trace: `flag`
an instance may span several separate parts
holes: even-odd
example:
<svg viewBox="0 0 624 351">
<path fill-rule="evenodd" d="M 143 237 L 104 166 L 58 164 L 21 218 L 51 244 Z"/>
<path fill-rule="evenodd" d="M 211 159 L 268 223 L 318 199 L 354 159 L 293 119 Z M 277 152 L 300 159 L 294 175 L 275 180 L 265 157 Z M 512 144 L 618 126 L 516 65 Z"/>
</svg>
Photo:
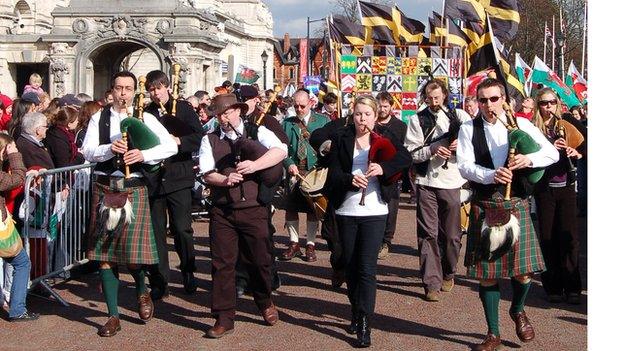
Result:
<svg viewBox="0 0 624 351">
<path fill-rule="evenodd" d="M 453 21 L 449 19 L 448 26 L 447 45 L 452 46 L 450 47 L 456 46 L 463 47 L 468 46 L 468 43 L 472 41 L 465 32 Z"/>
<path fill-rule="evenodd" d="M 498 38 L 503 41 L 508 41 L 514 38 L 517 33 L 520 20 L 520 16 L 518 10 L 518 0 L 480 0 L 489 16 L 493 33 Z"/>
<path fill-rule="evenodd" d="M 519 53 L 516 53 L 515 58 L 515 68 L 517 76 L 519 80 L 524 86 L 524 91 L 527 96 L 531 95 L 530 94 L 530 85 L 528 84 L 531 71 L 531 67 L 522 59 Z"/>
<path fill-rule="evenodd" d="M 433 10 L 433 17 L 429 17 L 430 33 L 429 41 L 434 45 L 441 43 L 442 37 L 446 35 L 446 29 L 442 23 L 442 16 Z"/>
<path fill-rule="evenodd" d="M 468 60 L 467 61 L 467 75 L 469 76 L 481 71 L 497 66 L 497 60 L 491 34 L 489 36 L 490 28 L 489 23 L 486 21 L 483 26 L 476 22 L 470 22 L 466 23 L 466 32 L 471 41 L 468 46 L 467 51 Z"/>
<path fill-rule="evenodd" d="M 332 41 L 339 43 L 355 45 L 359 45 L 372 44 L 373 42 L 370 30 L 359 24 L 351 22 L 345 17 L 341 16 L 330 16 L 330 20 L 328 22 L 330 37 Z"/>
<path fill-rule="evenodd" d="M 254 70 L 245 66 L 241 65 L 239 65 L 235 79 L 235 83 L 236 82 L 247 84 L 252 84 L 256 82 L 259 78 L 260 77 L 258 73 Z"/>
<path fill-rule="evenodd" d="M 559 96 L 564 104 L 566 104 L 569 108 L 581 104 L 574 91 L 564 84 L 560 77 L 557 76 L 539 57 L 535 56 L 532 69 L 531 80 L 534 84 L 541 84 L 554 90 Z"/>
<path fill-rule="evenodd" d="M 465 82 L 466 86 L 466 91 L 465 96 L 477 96 L 477 87 L 480 82 L 487 78 L 489 74 L 494 71 L 491 69 L 481 71 L 467 77 Z"/>
<path fill-rule="evenodd" d="M 383 5 L 361 1 L 358 1 L 361 19 L 361 24 L 366 27 L 370 27 L 373 31 L 373 35 L 377 42 L 377 37 L 385 41 L 392 40 L 396 45 L 414 43 L 419 44 L 424 37 L 425 25 L 419 21 L 408 17 L 403 14 L 398 7 Z"/>
<path fill-rule="evenodd" d="M 586 80 L 582 76 L 582 75 L 576 68 L 572 60 L 567 70 L 566 81 L 566 85 L 572 89 L 573 89 L 577 97 L 581 102 L 585 102 L 587 98 L 587 84 Z"/>
<path fill-rule="evenodd" d="M 485 10 L 483 5 L 479 1 L 475 0 L 446 0 L 444 8 L 444 16 L 454 19 L 458 19 L 464 22 L 478 22 L 485 23 Z"/>
</svg>

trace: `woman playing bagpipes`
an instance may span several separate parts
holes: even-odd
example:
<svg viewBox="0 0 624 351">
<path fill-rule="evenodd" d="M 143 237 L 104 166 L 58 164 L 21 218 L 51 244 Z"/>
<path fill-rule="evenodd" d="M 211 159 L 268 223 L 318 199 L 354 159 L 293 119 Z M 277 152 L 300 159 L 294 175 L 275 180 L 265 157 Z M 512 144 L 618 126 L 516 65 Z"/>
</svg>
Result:
<svg viewBox="0 0 624 351">
<path fill-rule="evenodd" d="M 559 161 L 547 167 L 544 176 L 536 186 L 534 193 L 537 209 L 539 231 L 538 235 L 547 270 L 541 274 L 542 283 L 550 302 L 562 302 L 565 296 L 568 303 L 579 304 L 582 285 L 578 262 L 579 258 L 579 245 L 576 215 L 576 193 L 575 189 L 576 179 L 576 161 L 584 156 L 586 145 L 583 135 L 584 130 L 578 130 L 574 125 L 563 118 L 561 102 L 556 93 L 551 88 L 544 88 L 537 93 L 535 100 L 536 104 L 533 122 L 554 145 L 560 153 Z M 585 127 L 577 123 L 580 129 Z"/>
<path fill-rule="evenodd" d="M 530 287 L 532 273 L 545 270 L 541 251 L 530 217 L 528 198 L 533 184 L 537 181 L 543 172 L 542 168 L 555 163 L 559 157 L 557 150 L 531 122 L 522 118 L 514 119 L 512 113 L 505 111 L 505 89 L 503 83 L 489 77 L 479 84 L 477 90 L 480 112 L 475 119 L 462 124 L 458 137 L 457 157 L 459 170 L 462 176 L 470 181 L 474 193 L 468 233 L 465 263 L 468 277 L 480 280 L 479 295 L 482 302 L 488 327 L 487 336 L 481 344 L 475 345 L 474 350 L 494 350 L 502 345 L 498 326 L 500 292 L 497 279 L 511 277 L 513 296 L 509 313 L 515 324 L 517 337 L 523 342 L 529 342 L 536 335 L 523 307 Z"/>
<path fill-rule="evenodd" d="M 342 258 L 346 272 L 347 290 L 352 312 L 351 324 L 348 328 L 349 334 L 357 334 L 357 347 L 367 347 L 371 345 L 371 335 L 370 320 L 374 312 L 376 292 L 376 270 L 378 253 L 382 244 L 388 211 L 388 203 L 395 188 L 394 182 L 401 176 L 401 172 L 411 164 L 410 155 L 400 141 L 396 140 L 392 133 L 382 136 L 372 131 L 377 119 L 377 101 L 371 96 L 360 96 L 355 100 L 353 119 L 354 123 L 344 127 L 332 136 L 329 154 L 329 174 L 325 192 L 330 202 L 334 204 L 336 219 L 342 247 Z"/>
<path fill-rule="evenodd" d="M 162 160 L 177 153 L 177 145 L 166 130 L 153 115 L 145 113 L 142 120 L 132 117 L 132 104 L 137 81 L 133 74 L 126 71 L 116 73 L 112 78 L 113 103 L 91 117 L 83 146 L 84 157 L 90 162 L 95 162 L 92 202 L 92 210 L 87 255 L 89 259 L 100 262 L 100 276 L 110 319 L 98 330 L 98 335 L 105 337 L 113 336 L 121 329 L 117 304 L 119 280 L 115 267 L 119 264 L 125 264 L 136 283 L 139 317 L 146 322 L 153 316 L 153 305 L 145 284 L 144 265 L 158 264 L 158 257 L 149 208 L 146 176 L 155 171 Z"/>
</svg>

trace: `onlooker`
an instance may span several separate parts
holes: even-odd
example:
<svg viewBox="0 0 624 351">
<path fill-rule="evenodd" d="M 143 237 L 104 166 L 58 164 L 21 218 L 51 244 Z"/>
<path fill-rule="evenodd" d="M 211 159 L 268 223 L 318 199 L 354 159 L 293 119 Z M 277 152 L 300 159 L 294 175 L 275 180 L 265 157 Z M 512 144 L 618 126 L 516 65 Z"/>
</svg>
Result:
<svg viewBox="0 0 624 351">
<path fill-rule="evenodd" d="M 516 112 L 515 116 L 517 117 L 521 117 L 525 118 L 529 120 L 532 120 L 533 116 L 534 105 L 534 101 L 532 97 L 527 97 L 523 99 L 520 111 Z"/>
<path fill-rule="evenodd" d="M 16 139 L 21 133 L 21 125 L 23 116 L 28 113 L 35 111 L 36 106 L 35 103 L 18 98 L 13 101 L 12 112 L 12 116 L 7 128 L 9 135 Z"/>
<path fill-rule="evenodd" d="M 46 169 L 50 169 L 54 168 L 54 163 L 49 153 L 42 142 L 45 139 L 48 126 L 46 116 L 38 112 L 29 112 L 22 117 L 21 124 L 21 130 L 15 142 L 21 154 L 22 153 L 25 166 L 30 169 L 37 166 Z"/>
<path fill-rule="evenodd" d="M 331 119 L 329 120 L 334 120 L 338 118 L 338 114 L 337 103 L 338 99 L 335 94 L 330 92 L 325 95 L 323 99 L 323 104 L 319 112 L 319 113 L 327 115 Z"/>
<path fill-rule="evenodd" d="M 39 94 L 40 103 L 37 108 L 37 112 L 41 112 L 47 109 L 51 101 L 51 99 L 48 93 L 44 92 L 45 93 Z"/>
<path fill-rule="evenodd" d="M 83 164 L 85 160 L 83 156 L 79 151 L 75 141 L 75 136 L 73 131 L 77 126 L 79 122 L 79 112 L 77 108 L 73 106 L 63 106 L 57 114 L 52 119 L 51 126 L 47 131 L 45 138 L 43 141 L 47 147 L 50 155 L 54 163 L 55 168 L 67 167 L 68 166 Z"/>
<path fill-rule="evenodd" d="M 193 108 L 193 109 L 197 110 L 199 106 L 199 100 L 196 96 L 192 95 L 185 99 L 190 103 Z"/>
<path fill-rule="evenodd" d="M 478 114 L 479 110 L 478 102 L 476 96 L 467 96 L 464 100 L 464 110 L 469 114 L 471 118 L 475 118 Z"/>
<path fill-rule="evenodd" d="M 91 96 L 85 93 L 80 93 L 75 96 L 81 103 L 80 102 L 80 106 L 86 102 L 88 101 L 92 101 L 93 99 Z"/>
<path fill-rule="evenodd" d="M 24 87 L 23 94 L 25 94 L 31 92 L 37 94 L 35 95 L 40 95 L 46 92 L 41 88 L 42 83 L 42 77 L 37 73 L 32 73 L 29 78 L 29 84 L 28 84 Z"/>
<path fill-rule="evenodd" d="M 56 115 L 60 109 L 60 98 L 55 98 L 50 101 L 50 102 L 48 106 L 45 110 L 41 111 L 46 117 L 49 123 L 51 121 L 52 117 Z"/>
<path fill-rule="evenodd" d="M 114 90 L 110 89 L 105 92 L 103 97 L 100 103 L 101 103 L 102 106 L 106 106 L 112 104 L 113 100 L 113 91 Z"/>
<path fill-rule="evenodd" d="M 5 95 L 0 94 L 0 131 L 4 131 L 8 129 L 8 125 L 11 120 L 12 108 L 12 103 L 13 103 L 12 99 Z"/>
<path fill-rule="evenodd" d="M 14 322 L 35 320 L 39 318 L 38 314 L 26 311 L 26 300 L 27 290 L 31 265 L 29 256 L 23 247 L 20 252 L 14 257 L 5 257 L 2 259 L 14 268 L 13 281 L 11 286 L 9 310 L 9 321 Z M 3 192 L 13 189 L 23 184 L 25 177 L 26 169 L 23 163 L 22 158 L 12 138 L 5 134 L 0 134 L 0 162 L 4 163 L 9 162 L 10 172 L 5 172 L 0 170 L 0 209 L 1 219 L 7 228 L 13 228 L 13 230 L 17 230 L 14 225 L 10 213 L 6 210 Z"/>
<path fill-rule="evenodd" d="M 193 95 L 199 100 L 199 104 L 203 104 L 210 105 L 211 100 L 208 92 L 203 90 L 199 90 Z"/>
<path fill-rule="evenodd" d="M 58 105 L 59 107 L 68 106 L 72 106 L 78 109 L 81 107 L 84 102 L 79 98 L 75 95 L 71 94 L 67 94 L 60 98 Z"/>
<path fill-rule="evenodd" d="M 96 101 L 88 101 L 82 105 L 79 111 L 78 119 L 78 123 L 74 130 L 76 147 L 81 148 L 85 137 L 90 118 L 93 115 L 101 109 L 101 105 Z"/>
</svg>

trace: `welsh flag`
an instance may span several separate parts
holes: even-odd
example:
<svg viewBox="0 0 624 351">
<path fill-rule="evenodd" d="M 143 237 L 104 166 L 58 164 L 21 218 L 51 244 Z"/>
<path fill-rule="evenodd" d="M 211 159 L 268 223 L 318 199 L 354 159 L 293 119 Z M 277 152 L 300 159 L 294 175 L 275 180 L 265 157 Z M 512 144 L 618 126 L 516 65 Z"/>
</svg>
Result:
<svg viewBox="0 0 624 351">
<path fill-rule="evenodd" d="M 489 76 L 488 75 L 494 71 L 493 69 L 488 69 L 476 73 L 466 78 L 466 93 L 465 91 L 466 96 L 477 96 L 477 87 L 479 83 Z"/>
<path fill-rule="evenodd" d="M 254 70 L 245 66 L 241 65 L 239 65 L 235 79 L 235 83 L 236 82 L 247 84 L 252 84 L 256 82 L 259 78 L 260 77 L 258 73 Z"/>
<path fill-rule="evenodd" d="M 563 103 L 569 107 L 580 105 L 580 102 L 576 96 L 575 92 L 567 86 L 565 84 L 542 60 L 535 56 L 531 76 L 531 80 L 533 84 L 541 84 L 554 90 L 560 97 Z"/>
<path fill-rule="evenodd" d="M 583 102 L 587 100 L 587 82 L 582 76 L 576 68 L 572 60 L 571 62 L 566 76 L 566 85 L 574 90 L 578 99 Z"/>
<path fill-rule="evenodd" d="M 519 81 L 524 85 L 524 89 L 526 96 L 530 96 L 531 87 L 529 83 L 528 84 L 532 69 L 521 57 L 517 52 L 515 58 L 515 70 L 517 74 Z"/>
</svg>

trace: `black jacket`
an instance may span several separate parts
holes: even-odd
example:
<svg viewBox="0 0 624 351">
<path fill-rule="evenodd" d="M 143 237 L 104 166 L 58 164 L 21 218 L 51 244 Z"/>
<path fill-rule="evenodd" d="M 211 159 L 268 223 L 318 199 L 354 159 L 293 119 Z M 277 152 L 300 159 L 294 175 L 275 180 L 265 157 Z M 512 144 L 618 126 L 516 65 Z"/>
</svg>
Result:
<svg viewBox="0 0 624 351">
<path fill-rule="evenodd" d="M 21 135 L 15 140 L 18 151 L 22 154 L 24 163 L 24 164 L 28 170 L 32 167 L 41 167 L 47 169 L 54 169 L 54 163 L 47 149 L 43 146 L 38 145 L 33 141 Z"/>
<path fill-rule="evenodd" d="M 154 185 L 157 189 L 152 189 L 151 194 L 166 194 L 193 186 L 195 179 L 194 163 L 192 159 L 192 154 L 198 151 L 200 146 L 203 135 L 202 127 L 199 121 L 199 117 L 188 101 L 178 100 L 176 104 L 176 116 L 167 115 L 159 116 L 159 106 L 153 102 L 146 107 L 145 111 L 155 116 L 168 131 L 180 139 L 180 145 L 178 145 L 178 153 L 166 159 L 159 171 L 158 181 L 149 183 Z M 171 96 L 165 107 L 167 111 L 171 111 L 173 98 Z"/>
<path fill-rule="evenodd" d="M 74 143 L 74 140 L 68 140 L 66 135 L 57 127 L 50 127 L 46 133 L 46 138 L 42 141 L 48 150 L 56 168 L 66 167 L 70 166 L 83 164 L 85 161 L 84 156 L 79 152 L 77 152 L 76 156 L 72 161 L 71 156 L 71 147 L 70 143 Z"/>
<path fill-rule="evenodd" d="M 329 155 L 329 173 L 324 192 L 328 196 L 330 203 L 337 204 L 333 207 L 339 208 L 344 200 L 348 191 L 359 191 L 352 184 L 353 177 L 352 173 L 353 159 L 353 154 L 355 142 L 355 128 L 352 124 L 342 128 L 331 137 L 332 143 Z M 381 197 L 385 202 L 389 202 L 396 190 L 396 186 L 392 183 L 388 183 L 388 177 L 400 172 L 410 166 L 411 162 L 411 158 L 409 153 L 402 143 L 397 140 L 393 133 L 387 133 L 382 135 L 391 140 L 397 151 L 395 156 L 391 159 L 387 161 L 379 162 L 383 170 L 383 175 L 379 176 L 381 191 Z"/>
<path fill-rule="evenodd" d="M 394 134 L 398 141 L 404 143 L 407 131 L 407 124 L 395 117 L 391 116 L 387 124 L 377 124 L 377 128 L 382 131 L 384 128 L 387 129 Z M 386 132 L 381 132 L 384 133 Z"/>
</svg>

